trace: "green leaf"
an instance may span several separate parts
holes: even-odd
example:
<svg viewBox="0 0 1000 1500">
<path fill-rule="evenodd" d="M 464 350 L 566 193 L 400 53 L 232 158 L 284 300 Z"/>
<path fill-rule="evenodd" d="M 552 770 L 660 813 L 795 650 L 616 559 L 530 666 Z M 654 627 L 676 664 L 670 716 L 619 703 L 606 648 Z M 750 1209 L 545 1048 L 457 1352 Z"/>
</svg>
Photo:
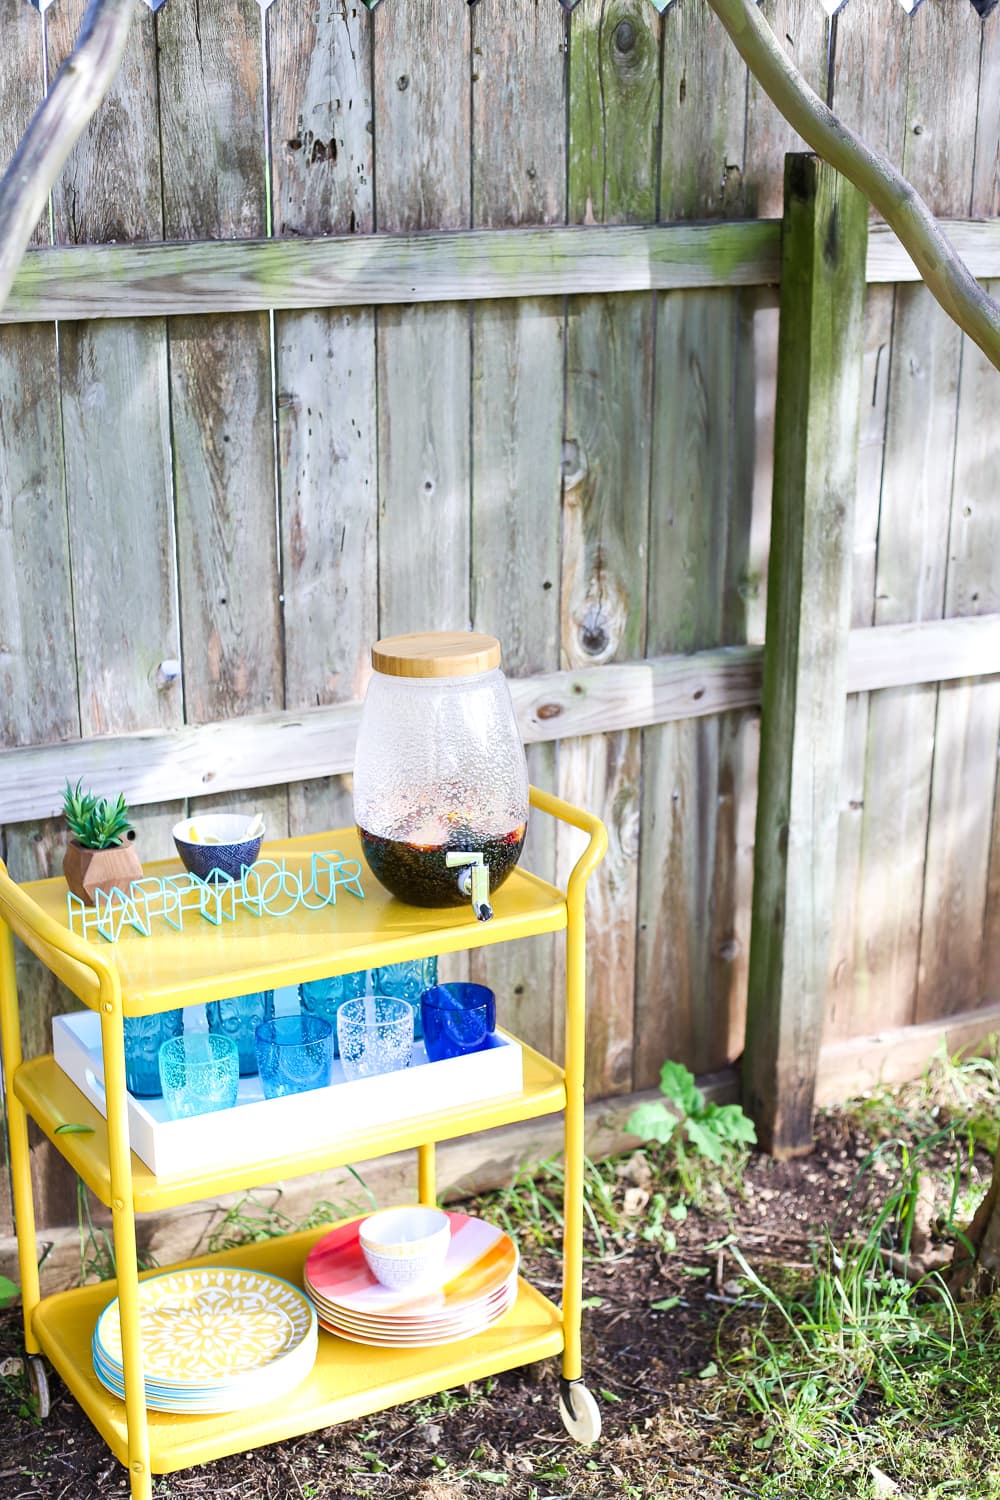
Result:
<svg viewBox="0 0 1000 1500">
<path fill-rule="evenodd" d="M 718 1374 L 718 1364 L 714 1361 L 710 1361 L 698 1374 L 698 1378 L 702 1380 L 710 1379 Z"/>
<path fill-rule="evenodd" d="M 671 1310 L 679 1304 L 680 1300 L 679 1296 L 673 1296 L 650 1303 L 651 1310 L 662 1311 L 667 1311 Z"/>
<path fill-rule="evenodd" d="M 710 1273 L 709 1268 L 703 1267 L 695 1267 L 686 1265 L 681 1267 L 683 1273 L 691 1277 L 698 1278 L 702 1278 L 707 1277 Z"/>
<path fill-rule="evenodd" d="M 758 1451 L 766 1451 L 770 1449 L 774 1442 L 776 1434 L 776 1428 L 770 1428 L 761 1436 L 753 1440 L 752 1447 Z"/>
<path fill-rule="evenodd" d="M 604 1304 L 604 1299 L 598 1296 L 592 1296 L 583 1299 L 581 1303 L 581 1309 L 601 1308 Z"/>
<path fill-rule="evenodd" d="M 705 1116 L 706 1123 L 710 1123 L 714 1131 L 721 1139 L 734 1143 L 744 1142 L 755 1145 L 757 1139 L 754 1124 L 745 1114 L 738 1104 L 723 1105 L 710 1105 Z"/>
<path fill-rule="evenodd" d="M 621 1403 L 623 1398 L 606 1388 L 599 1388 L 599 1393 L 602 1399 L 611 1403 Z"/>
<path fill-rule="evenodd" d="M 662 1093 L 679 1108 L 684 1115 L 699 1115 L 703 1112 L 705 1103 L 703 1094 L 695 1085 L 694 1076 L 688 1068 L 679 1063 L 668 1060 L 662 1065 L 660 1077 L 660 1088 Z"/>
<path fill-rule="evenodd" d="M 684 1200 L 680 1200 L 669 1208 L 669 1216 L 677 1223 L 681 1223 L 685 1222 L 688 1215 L 688 1210 L 687 1205 Z"/>
<path fill-rule="evenodd" d="M 54 1134 L 79 1134 L 94 1133 L 94 1127 L 84 1124 L 67 1122 L 55 1127 Z"/>
<path fill-rule="evenodd" d="M 469 1476 L 477 1480 L 501 1486 L 506 1486 L 509 1481 L 509 1476 L 505 1473 L 499 1471 L 485 1470 L 468 1470 Z"/>
<path fill-rule="evenodd" d="M 689 1119 L 685 1121 L 685 1129 L 689 1140 L 697 1152 L 708 1160 L 717 1165 L 721 1164 L 723 1160 L 722 1144 L 719 1138 L 710 1127 L 702 1124 L 695 1120 Z"/>
<path fill-rule="evenodd" d="M 0 1275 L 0 1308 L 6 1307 L 18 1299 L 19 1295 L 19 1289 L 16 1283 L 15 1283 L 6 1276 Z"/>
<path fill-rule="evenodd" d="M 676 1116 L 669 1112 L 659 1101 L 641 1104 L 632 1114 L 626 1124 L 626 1131 L 645 1140 L 655 1140 L 661 1143 L 667 1143 L 671 1138 L 678 1123 Z"/>
</svg>

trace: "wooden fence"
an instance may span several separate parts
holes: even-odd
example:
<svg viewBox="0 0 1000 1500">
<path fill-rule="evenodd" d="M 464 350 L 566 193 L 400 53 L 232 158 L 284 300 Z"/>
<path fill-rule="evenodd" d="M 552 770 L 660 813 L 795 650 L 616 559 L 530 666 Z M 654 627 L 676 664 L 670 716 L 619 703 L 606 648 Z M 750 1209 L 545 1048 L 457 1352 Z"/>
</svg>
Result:
<svg viewBox="0 0 1000 1500">
<path fill-rule="evenodd" d="M 650 1087 L 667 1055 L 705 1072 L 725 1067 L 743 1048 L 772 467 L 783 159 L 800 144 L 753 82 L 702 0 L 677 0 L 661 15 L 644 0 L 582 0 L 569 16 L 552 0 L 395 0 L 378 8 L 302 0 L 173 0 L 136 20 L 121 77 L 64 171 L 0 326 L 0 802 L 4 858 L 20 879 L 59 869 L 64 836 L 51 817 L 66 776 L 84 775 L 135 800 L 143 855 L 170 853 L 169 826 L 189 808 L 262 807 L 273 835 L 349 822 L 351 745 L 370 641 L 391 631 L 472 626 L 499 634 L 522 714 L 533 780 L 603 812 L 612 841 L 591 905 L 589 1091 L 597 1099 Z M 860 458 L 854 526 L 848 700 L 826 1023 L 830 1076 L 845 1079 L 851 1040 L 904 1026 L 987 1025 L 1000 967 L 1000 804 L 994 797 L 1000 702 L 1000 522 L 996 504 L 1000 378 L 936 307 L 890 234 L 873 226 L 868 259 Z M 890 154 L 952 228 L 980 277 L 1000 276 L 1000 12 L 929 0 L 909 16 L 894 0 L 853 0 L 832 20 L 817 0 L 763 0 L 764 14 L 808 78 L 867 139 Z M 57 0 L 41 17 L 22 0 L 0 0 L 0 161 L 4 163 L 77 28 L 84 0 Z M 482 958 L 509 1024 L 537 1046 L 560 1049 L 555 950 L 542 939 Z M 28 1044 L 41 1051 L 64 994 L 35 975 Z M 575 850 L 535 836 L 527 860 L 545 876 L 563 875 Z M 66 1219 L 66 1186 L 46 1164 L 42 1221 Z"/>
</svg>

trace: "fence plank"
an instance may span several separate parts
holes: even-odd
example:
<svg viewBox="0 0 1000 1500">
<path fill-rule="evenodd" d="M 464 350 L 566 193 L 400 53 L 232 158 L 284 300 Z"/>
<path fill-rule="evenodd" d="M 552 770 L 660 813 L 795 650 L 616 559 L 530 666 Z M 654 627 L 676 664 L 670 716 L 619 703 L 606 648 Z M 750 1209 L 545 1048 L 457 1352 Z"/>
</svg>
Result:
<svg viewBox="0 0 1000 1500">
<path fill-rule="evenodd" d="M 772 285 L 779 277 L 779 228 L 775 219 L 761 221 L 623 226 L 555 226 L 535 229 L 262 240 L 131 246 L 59 247 L 29 250 L 0 315 L 0 325 L 49 319 L 152 317 L 170 314 L 454 301 L 602 292 Z M 1000 274 L 1000 223 L 941 218 L 943 229 L 974 275 L 987 279 Z M 887 226 L 877 222 L 869 231 L 868 282 L 915 282 L 921 279 L 916 266 Z"/>
<path fill-rule="evenodd" d="M 275 315 L 278 444 L 286 703 L 293 708 L 353 701 L 361 696 L 366 676 L 368 647 L 377 635 L 377 550 L 375 335 L 372 309 L 281 311 Z M 372 157 L 371 26 L 367 14 L 344 10 L 337 0 L 303 8 L 296 0 L 277 0 L 267 11 L 274 225 L 277 234 L 370 233 L 373 225 Z M 289 785 L 289 828 L 292 834 L 343 826 L 353 820 L 349 781 L 343 776 L 325 776 Z"/>
<path fill-rule="evenodd" d="M 560 505 L 564 375 L 564 327 L 563 298 L 479 302 L 472 308 L 472 627 L 496 634 L 503 644 L 505 672 L 517 677 L 558 668 L 559 634 Z M 565 218 L 565 49 L 569 21 L 559 6 L 496 0 L 490 10 L 472 9 L 473 84 L 472 221 L 477 230 L 559 222 Z M 495 988 L 511 1030 L 549 1055 L 553 1051 L 556 939 L 548 936 L 471 954 L 470 974 Z M 546 817 L 530 821 L 523 863 L 546 879 L 555 880 L 555 823 Z M 556 791 L 556 743 L 528 746 L 528 775 L 534 785 Z"/>
<path fill-rule="evenodd" d="M 786 166 L 781 329 L 772 530 L 747 1022 L 743 1091 L 765 1149 L 782 1156 L 811 1149 L 813 1100 L 824 1010 L 826 970 L 836 870 L 835 843 L 847 678 L 847 635 L 863 326 L 863 268 L 868 214 L 862 195 L 816 157 L 790 156 Z"/>
<path fill-rule="evenodd" d="M 218 790 L 270 785 L 350 771 L 361 705 L 352 703 L 295 713 L 279 712 L 179 728 L 0 751 L 0 820 L 9 824 L 52 814 L 60 802 L 60 789 L 69 775 L 120 783 L 129 801 L 140 806 L 165 795 L 180 798 Z M 522 738 L 530 744 L 704 717 L 759 705 L 762 647 L 747 645 L 539 675 L 511 682 Z M 848 642 L 848 692 L 867 692 L 890 686 L 1000 673 L 1000 615 L 853 631 Z"/>
<path fill-rule="evenodd" d="M 644 648 L 648 516 L 653 310 L 648 296 L 622 296 L 572 301 L 567 324 L 566 453 L 563 496 L 562 661 L 570 667 L 643 655 Z M 660 110 L 660 18 L 644 0 L 582 0 L 572 18 L 569 87 L 569 218 L 575 222 L 655 219 Z M 641 735 L 630 731 L 560 746 L 559 778 L 562 795 L 600 810 L 609 828 L 610 850 L 589 889 L 587 1087 L 595 1095 L 622 1092 L 631 1088 L 634 1040 L 634 992 L 638 884 L 637 847 L 641 774 Z M 564 876 L 578 842 L 560 835 L 557 860 Z"/>
<path fill-rule="evenodd" d="M 734 830 L 741 737 L 736 725 L 720 719 L 653 729 L 643 736 L 637 969 L 635 1085 L 652 1085 L 666 1056 L 679 1057 L 700 1068 L 705 1057 L 728 1059 L 730 984 L 745 954 L 734 932 L 735 862 Z M 647 652 L 697 648 L 743 637 L 742 621 L 728 620 L 732 566 L 729 538 L 742 536 L 751 468 L 736 451 L 746 432 L 736 407 L 753 401 L 753 383 L 740 380 L 739 344 L 746 330 L 735 293 L 670 293 L 658 298 L 655 354 Z M 741 201 L 747 72 L 710 8 L 681 1 L 664 15 L 660 217 L 688 218 L 731 211 Z M 703 124 L 706 100 L 713 100 L 710 129 Z M 703 573 L 705 588 L 695 583 L 695 573 Z"/>
<path fill-rule="evenodd" d="M 825 1036 L 831 1040 L 869 1029 L 879 1020 L 869 1001 L 866 943 L 858 940 L 867 903 L 880 900 L 878 871 L 862 861 L 866 763 L 870 708 L 867 693 L 850 698 L 846 710 L 840 814 L 837 833 L 837 881 L 831 942 Z M 842 119 L 865 140 L 899 166 L 902 162 L 910 30 L 908 17 L 900 6 L 886 8 L 880 0 L 855 0 L 835 17 L 831 86 L 833 105 Z M 870 285 L 865 306 L 865 344 L 855 521 L 851 619 L 853 627 L 871 626 L 875 611 L 875 569 L 883 470 L 894 300 L 891 286 Z M 877 234 L 886 226 L 872 223 L 869 232 L 869 265 L 875 252 Z M 875 56 L 881 60 L 878 69 L 869 65 Z"/>
<path fill-rule="evenodd" d="M 5 687 L 0 719 L 0 745 L 80 734 L 74 651 L 69 552 L 59 405 L 55 327 L 38 323 L 0 330 L 0 575 L 7 583 L 0 593 L 0 669 Z M 19 0 L 0 0 L 0 32 L 5 40 L 0 56 L 0 162 L 5 167 L 44 92 L 43 19 Z M 45 1050 L 49 1015 L 60 1004 L 58 984 L 17 944 L 18 982 L 24 996 L 25 1052 Z M 45 822 L 2 830 L 2 855 L 15 879 L 29 879 L 42 864 L 59 860 L 63 840 L 59 824 Z M 45 1145 L 33 1160 L 33 1179 L 41 1204 L 58 1211 L 59 1199 L 46 1206 L 46 1186 L 56 1155 Z M 13 1229 L 8 1177 L 0 1171 L 0 1235 Z M 35 229 L 34 243 L 48 242 L 48 214 Z M 0 1120 L 5 1131 L 5 1101 L 0 1095 Z"/>
<path fill-rule="evenodd" d="M 940 617 L 944 609 L 961 335 L 923 286 L 896 289 L 877 564 L 875 620 L 878 624 Z M 852 1026 L 856 1032 L 913 1021 L 916 997 L 937 695 L 933 687 L 877 694 L 871 701 L 864 795 L 858 941 L 866 978 Z M 910 17 L 903 170 L 935 212 L 967 212 L 972 183 L 975 114 L 967 108 L 969 93 L 978 83 L 981 22 L 973 10 L 923 6 Z"/>
<path fill-rule="evenodd" d="M 979 1004 L 984 994 L 988 922 L 984 922 L 988 891 L 992 819 L 985 815 L 993 793 L 1000 721 L 1000 682 L 958 681 L 938 690 L 915 1018 L 922 1022 Z M 998 452 L 995 416 L 1000 395 L 1000 374 L 971 341 L 963 340 L 944 610 L 945 616 L 986 614 L 997 608 L 1000 597 L 1000 517 L 998 513 L 996 471 Z M 971 210 L 977 215 L 997 214 L 1000 204 L 1000 29 L 984 26 Z"/>
<path fill-rule="evenodd" d="M 186 719 L 190 722 L 273 708 L 282 702 L 269 329 L 264 313 L 238 316 L 170 319 L 169 332 Z M 165 230 L 172 238 L 259 236 L 266 228 L 261 12 L 253 0 L 240 0 L 225 13 L 205 10 L 187 0 L 175 0 L 159 17 Z M 263 807 L 271 835 L 281 835 L 288 823 L 280 791 Z M 216 809 L 217 798 L 192 802 L 191 811 Z"/>
<path fill-rule="evenodd" d="M 466 628 L 469 620 L 469 395 L 470 373 L 469 318 L 465 306 L 416 307 L 381 309 L 378 318 L 379 457 L 379 630 L 382 635 L 422 629 Z M 376 226 L 382 231 L 467 227 L 470 213 L 470 23 L 467 11 L 420 0 L 415 11 L 387 5 L 374 12 L 376 138 Z"/>
</svg>

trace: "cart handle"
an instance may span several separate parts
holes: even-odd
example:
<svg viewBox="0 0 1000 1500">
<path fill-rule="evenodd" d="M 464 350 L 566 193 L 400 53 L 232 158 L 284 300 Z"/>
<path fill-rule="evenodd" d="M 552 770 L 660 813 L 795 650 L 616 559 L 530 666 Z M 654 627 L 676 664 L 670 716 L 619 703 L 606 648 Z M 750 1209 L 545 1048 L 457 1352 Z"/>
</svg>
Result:
<svg viewBox="0 0 1000 1500">
<path fill-rule="evenodd" d="M 567 897 L 573 899 L 578 893 L 582 896 L 586 883 L 607 852 L 608 838 L 606 827 L 600 818 L 546 791 L 530 785 L 529 790 L 530 805 L 561 821 L 568 823 L 589 835 L 589 842 L 574 866 L 567 885 Z"/>
<path fill-rule="evenodd" d="M 118 991 L 117 975 L 86 940 L 68 929 L 39 907 L 10 876 L 4 863 L 0 860 L 0 916 L 37 956 L 44 960 L 45 955 L 39 948 L 53 950 L 86 969 L 95 976 L 102 993 L 110 994 Z"/>
</svg>

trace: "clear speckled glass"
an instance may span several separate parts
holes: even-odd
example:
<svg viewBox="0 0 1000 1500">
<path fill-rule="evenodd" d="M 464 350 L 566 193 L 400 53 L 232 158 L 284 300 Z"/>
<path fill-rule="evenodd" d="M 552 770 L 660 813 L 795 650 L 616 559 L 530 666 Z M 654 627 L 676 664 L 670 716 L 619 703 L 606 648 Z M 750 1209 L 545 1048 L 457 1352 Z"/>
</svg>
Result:
<svg viewBox="0 0 1000 1500">
<path fill-rule="evenodd" d="M 210 1032 L 233 1037 L 238 1046 L 240 1076 L 249 1076 L 258 1072 L 255 1038 L 258 1025 L 274 1017 L 274 991 L 270 990 L 211 1002 L 206 1005 L 206 1014 Z"/>
<path fill-rule="evenodd" d="M 348 1003 L 341 1007 L 338 1017 L 339 1051 L 345 1077 L 349 1081 L 407 1068 L 411 1061 L 413 1040 L 413 1006 L 405 1001 L 381 995 L 372 995 Z"/>
<path fill-rule="evenodd" d="M 414 1037 L 419 1040 L 422 1036 L 420 1001 L 422 994 L 438 983 L 438 961 L 435 956 L 378 967 L 372 970 L 372 989 L 376 993 L 408 1001 L 414 1008 Z"/>
<path fill-rule="evenodd" d="M 150 1016 L 124 1018 L 124 1043 L 126 1086 L 133 1095 L 139 1097 L 156 1097 L 162 1093 L 159 1070 L 159 1050 L 164 1041 L 180 1035 L 183 1030 L 183 1009 L 173 1009 Z"/>
<path fill-rule="evenodd" d="M 484 985 L 464 982 L 452 982 L 435 986 L 424 994 L 421 1001 L 425 1049 L 433 1062 L 465 1055 L 486 1049 L 495 1030 L 496 1010 L 494 992 Z"/>
<path fill-rule="evenodd" d="M 365 995 L 367 983 L 367 970 L 351 973 L 299 984 L 299 996 L 302 1009 L 309 1014 L 320 1016 L 330 1022 L 332 1029 L 332 1053 L 335 1058 L 339 1056 L 337 1032 L 337 1015 L 342 1004 Z"/>
<path fill-rule="evenodd" d="M 164 1100 L 172 1117 L 179 1119 L 234 1107 L 236 1103 L 239 1077 L 238 1046 L 232 1037 L 210 1033 L 194 1033 L 173 1038 L 160 1045 L 159 1068 Z"/>
<path fill-rule="evenodd" d="M 256 1032 L 256 1047 L 258 1067 L 265 1097 L 274 1098 L 321 1088 L 329 1084 L 333 1060 L 332 1025 L 324 1017 L 307 1014 L 276 1017 L 259 1025 Z"/>
</svg>

